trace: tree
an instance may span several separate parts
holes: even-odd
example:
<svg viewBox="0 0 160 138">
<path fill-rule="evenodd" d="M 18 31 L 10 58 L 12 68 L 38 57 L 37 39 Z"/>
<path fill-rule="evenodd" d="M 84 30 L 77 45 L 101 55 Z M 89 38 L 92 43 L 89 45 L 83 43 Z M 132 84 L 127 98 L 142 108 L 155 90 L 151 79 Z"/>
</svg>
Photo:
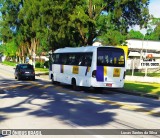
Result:
<svg viewBox="0 0 160 138">
<path fill-rule="evenodd" d="M 11 41 L 5 44 L 2 44 L 0 47 L 0 52 L 4 53 L 6 56 L 10 58 L 11 57 L 15 59 L 16 57 L 16 55 L 18 48 L 14 40 L 11 40 Z"/>
<path fill-rule="evenodd" d="M 160 18 L 152 18 L 152 19 L 148 26 L 147 32 L 145 36 L 145 39 L 148 40 L 160 40 Z"/>
<path fill-rule="evenodd" d="M 155 37 L 156 40 L 160 40 L 160 22 L 158 22 L 156 27 L 155 28 L 153 33 Z"/>
<path fill-rule="evenodd" d="M 61 47 L 67 46 L 90 45 L 93 43 L 93 38 L 100 37 L 105 44 L 118 44 L 122 43 L 125 39 L 124 35 L 126 35 L 129 26 L 137 24 L 141 26 L 145 25 L 149 18 L 148 9 L 149 0 L 144 0 L 138 1 L 140 0 L 132 1 L 128 0 L 118 1 L 106 0 L 108 1 L 98 0 L 68 0 L 64 1 L 60 0 L 58 1 L 42 0 L 38 1 L 39 5 L 39 12 L 40 18 L 37 15 L 37 19 L 40 19 L 42 30 L 42 32 L 46 34 L 46 38 L 51 46 L 55 49 Z M 105 11 L 106 15 L 102 15 L 102 11 Z M 115 36 L 113 37 L 107 38 L 109 36 Z M 38 9 L 36 5 L 36 9 Z M 43 36 L 45 35 L 40 34 Z"/>
<path fill-rule="evenodd" d="M 115 45 L 123 43 L 129 27 L 130 26 L 138 24 L 138 25 L 146 27 L 146 24 L 149 19 L 149 15 L 148 8 L 149 0 L 133 0 L 135 1 L 127 0 L 114 0 L 73 0 L 36 0 L 0 0 L 2 6 L 0 10 L 2 13 L 2 20 L 0 21 L 1 27 L 2 38 L 5 43 L 9 42 L 14 39 L 19 49 L 19 55 L 24 56 L 28 54 L 32 55 L 32 54 L 42 50 L 56 49 L 60 47 L 73 46 L 92 45 L 94 39 L 99 38 L 104 44 L 111 45 Z"/>
<path fill-rule="evenodd" d="M 19 46 L 19 43 L 22 43 L 17 41 L 20 39 L 17 39 L 18 33 L 17 33 L 21 25 L 21 21 L 18 18 L 18 14 L 20 10 L 22 5 L 23 5 L 23 0 L 0 0 L 1 6 L 0 10 L 2 14 L 2 20 L 0 20 L 0 26 L 1 26 L 0 30 L 1 34 L 1 38 L 4 44 L 5 44 L 3 48 L 5 48 L 5 49 L 7 53 L 4 54 L 8 54 L 6 55 L 10 56 L 10 52 L 7 52 L 11 50 L 13 51 L 12 54 L 13 52 L 15 57 L 17 53 L 18 52 L 14 52 L 14 50 L 20 51 L 16 48 L 17 49 L 12 48 L 16 45 L 17 46 Z"/>
<path fill-rule="evenodd" d="M 83 1 L 81 2 L 86 3 L 81 6 L 81 4 L 74 7 L 72 7 L 73 11 L 71 15 L 71 19 L 73 26 L 78 34 L 79 34 L 81 43 L 85 44 L 92 44 L 94 38 L 98 36 L 102 38 L 101 39 L 105 38 L 105 36 L 110 36 L 111 33 L 113 35 L 111 36 L 119 35 L 120 37 L 117 36 L 117 42 L 120 43 L 124 40 L 123 35 L 126 35 L 129 26 L 136 25 L 145 26 L 145 28 L 148 20 L 149 20 L 149 16 L 148 7 L 149 1 L 147 0 L 137 0 L 133 1 L 127 0 L 118 1 L 109 0 L 105 1 L 101 0 L 89 0 L 85 2 Z M 107 44 L 112 44 L 113 40 L 115 44 L 115 37 L 112 38 L 106 38 L 107 39 L 111 39 L 110 41 L 106 40 Z M 102 17 L 102 10 L 106 13 Z"/>
<path fill-rule="evenodd" d="M 35 54 L 37 49 L 39 45 L 39 40 L 38 33 L 39 35 L 39 30 L 41 30 L 40 25 L 40 15 L 38 11 L 39 11 L 40 7 L 38 3 L 38 0 L 26 0 L 28 1 L 24 1 L 23 6 L 19 12 L 18 15 L 19 20 L 21 20 L 22 24 L 20 27 L 19 32 L 23 36 L 23 40 L 26 44 L 28 53 L 30 56 L 34 56 L 32 55 Z"/>
<path fill-rule="evenodd" d="M 133 30 L 129 30 L 131 31 L 129 32 L 127 37 L 129 38 L 127 39 L 140 39 L 140 40 L 144 39 L 144 35 L 139 31 L 135 31 L 132 29 Z"/>
</svg>

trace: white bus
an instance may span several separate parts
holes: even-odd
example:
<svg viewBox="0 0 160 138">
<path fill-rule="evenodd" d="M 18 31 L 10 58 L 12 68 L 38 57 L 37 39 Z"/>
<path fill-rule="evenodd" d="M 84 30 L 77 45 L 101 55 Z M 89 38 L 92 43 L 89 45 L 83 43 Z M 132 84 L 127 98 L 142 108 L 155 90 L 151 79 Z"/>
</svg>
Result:
<svg viewBox="0 0 160 138">
<path fill-rule="evenodd" d="M 85 47 L 69 48 L 69 47 L 57 49 L 52 55 L 52 62 L 50 67 L 49 76 L 53 83 L 58 82 L 72 85 L 73 89 L 76 89 L 78 85 L 79 86 L 98 88 L 103 88 L 107 87 L 112 88 L 121 88 L 124 86 L 125 70 L 126 72 L 125 66 L 126 60 L 124 50 L 120 48 L 109 46 L 103 46 L 99 47 L 93 46 L 87 46 Z"/>
</svg>

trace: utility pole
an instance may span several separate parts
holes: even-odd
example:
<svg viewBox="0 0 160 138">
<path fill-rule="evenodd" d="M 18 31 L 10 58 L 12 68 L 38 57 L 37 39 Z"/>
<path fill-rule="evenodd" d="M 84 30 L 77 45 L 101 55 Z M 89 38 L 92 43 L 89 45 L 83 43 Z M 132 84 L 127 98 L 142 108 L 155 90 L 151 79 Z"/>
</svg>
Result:
<svg viewBox="0 0 160 138">
<path fill-rule="evenodd" d="M 134 72 L 135 64 L 135 59 L 133 59 L 132 66 L 132 76 L 134 76 Z"/>
</svg>

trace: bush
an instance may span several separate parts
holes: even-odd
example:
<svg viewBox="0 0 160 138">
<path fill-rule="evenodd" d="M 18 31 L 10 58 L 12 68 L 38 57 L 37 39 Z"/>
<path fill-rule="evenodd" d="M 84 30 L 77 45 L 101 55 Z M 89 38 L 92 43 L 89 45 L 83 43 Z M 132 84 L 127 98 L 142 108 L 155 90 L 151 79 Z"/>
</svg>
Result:
<svg viewBox="0 0 160 138">
<path fill-rule="evenodd" d="M 46 66 L 47 68 L 47 63 L 37 61 L 35 64 L 35 67 L 38 68 L 44 68 L 44 66 Z M 46 64 L 46 65 L 45 65 L 45 64 Z"/>
<path fill-rule="evenodd" d="M 40 68 L 40 62 L 36 62 L 35 65 L 36 68 Z"/>
<path fill-rule="evenodd" d="M 49 68 L 49 61 L 45 61 L 44 64 L 45 67 L 48 68 Z"/>
</svg>

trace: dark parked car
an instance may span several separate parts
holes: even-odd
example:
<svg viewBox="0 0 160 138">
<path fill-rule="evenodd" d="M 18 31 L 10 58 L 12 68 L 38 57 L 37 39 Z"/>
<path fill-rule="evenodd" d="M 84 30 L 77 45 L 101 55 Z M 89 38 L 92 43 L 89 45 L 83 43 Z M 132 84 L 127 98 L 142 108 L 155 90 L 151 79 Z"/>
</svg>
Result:
<svg viewBox="0 0 160 138">
<path fill-rule="evenodd" d="M 35 74 L 34 67 L 32 65 L 28 64 L 18 64 L 15 69 L 15 74 L 14 72 L 15 78 L 16 79 L 20 80 L 23 79 L 28 79 L 35 80 Z"/>
</svg>

